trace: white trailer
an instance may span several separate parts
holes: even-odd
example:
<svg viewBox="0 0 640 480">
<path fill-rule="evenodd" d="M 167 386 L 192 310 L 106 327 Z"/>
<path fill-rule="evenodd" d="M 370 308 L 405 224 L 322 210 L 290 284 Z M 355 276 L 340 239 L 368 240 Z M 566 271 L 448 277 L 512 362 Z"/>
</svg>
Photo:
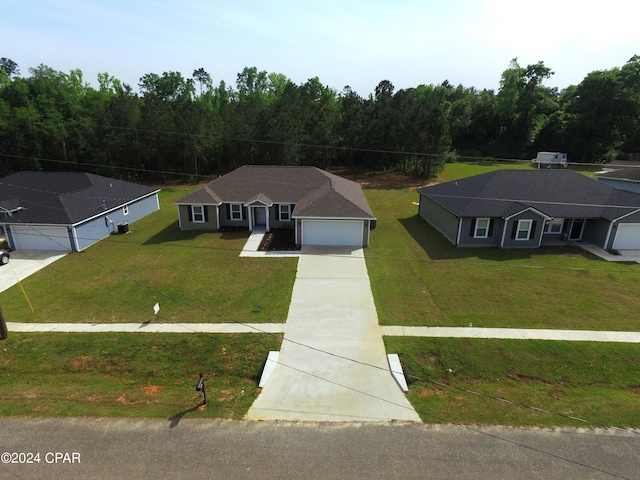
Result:
<svg viewBox="0 0 640 480">
<path fill-rule="evenodd" d="M 538 165 L 538 169 L 542 165 L 548 168 L 555 166 L 567 167 L 567 154 L 558 152 L 538 152 L 536 158 L 531 160 L 533 163 Z"/>
</svg>

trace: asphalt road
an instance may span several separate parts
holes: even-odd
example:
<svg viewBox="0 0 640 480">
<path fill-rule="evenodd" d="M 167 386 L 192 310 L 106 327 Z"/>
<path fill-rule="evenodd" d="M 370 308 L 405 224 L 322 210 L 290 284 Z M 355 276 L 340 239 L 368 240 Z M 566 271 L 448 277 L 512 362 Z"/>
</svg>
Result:
<svg viewBox="0 0 640 480">
<path fill-rule="evenodd" d="M 179 414 L 171 419 L 155 420 L 88 418 L 0 418 L 0 479 L 102 479 L 125 478 L 148 479 L 219 479 L 359 479 L 382 478 L 425 479 L 583 479 L 640 478 L 640 435 L 623 432 L 566 429 L 557 430 L 520 429 L 491 427 L 478 429 L 453 426 L 429 426 L 420 424 L 244 422 L 187 419 Z M 8 457 L 3 452 L 22 454 L 13 456 L 17 462 L 38 458 L 40 463 L 4 463 Z"/>
</svg>

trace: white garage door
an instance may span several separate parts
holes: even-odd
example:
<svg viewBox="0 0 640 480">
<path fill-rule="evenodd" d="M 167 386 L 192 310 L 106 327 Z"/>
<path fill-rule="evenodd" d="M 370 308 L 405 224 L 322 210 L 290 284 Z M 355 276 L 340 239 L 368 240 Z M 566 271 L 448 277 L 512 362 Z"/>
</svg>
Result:
<svg viewBox="0 0 640 480">
<path fill-rule="evenodd" d="M 362 246 L 363 225 L 363 221 L 333 220 L 302 220 L 302 245 L 321 245 Z"/>
<path fill-rule="evenodd" d="M 619 224 L 613 245 L 613 249 L 621 250 L 628 249 L 640 249 L 640 224 Z"/>
<path fill-rule="evenodd" d="M 11 230 L 16 250 L 42 250 L 71 251 L 69 236 L 66 227 L 38 226 L 12 225 Z"/>
</svg>

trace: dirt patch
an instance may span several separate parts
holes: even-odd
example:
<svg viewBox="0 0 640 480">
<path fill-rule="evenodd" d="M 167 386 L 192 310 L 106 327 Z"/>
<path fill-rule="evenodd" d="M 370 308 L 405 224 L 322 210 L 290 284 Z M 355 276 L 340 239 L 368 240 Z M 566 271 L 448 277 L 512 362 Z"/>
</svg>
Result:
<svg viewBox="0 0 640 480">
<path fill-rule="evenodd" d="M 347 169 L 331 172 L 356 182 L 363 186 L 374 188 L 417 188 L 429 185 L 436 182 L 431 182 L 427 179 L 404 174 L 395 171 L 369 172 L 351 174 Z"/>
<path fill-rule="evenodd" d="M 145 395 L 149 396 L 153 396 L 155 395 L 164 388 L 164 386 L 150 385 L 144 387 Z"/>
<path fill-rule="evenodd" d="M 131 404 L 134 403 L 126 399 L 126 395 L 124 394 L 122 394 L 115 400 L 116 402 L 124 404 Z"/>
<path fill-rule="evenodd" d="M 220 402 L 223 402 L 232 400 L 236 397 L 233 395 L 231 390 L 222 390 L 218 393 L 222 394 L 216 399 Z"/>
</svg>

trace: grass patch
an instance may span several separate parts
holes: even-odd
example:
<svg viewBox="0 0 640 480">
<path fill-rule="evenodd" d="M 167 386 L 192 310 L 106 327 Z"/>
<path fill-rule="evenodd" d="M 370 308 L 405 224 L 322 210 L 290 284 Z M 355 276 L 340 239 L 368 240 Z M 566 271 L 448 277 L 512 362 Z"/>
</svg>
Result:
<svg viewBox="0 0 640 480">
<path fill-rule="evenodd" d="M 224 335 L 188 334 L 64 334 L 60 333 L 30 334 L 12 333 L 8 339 L 0 344 L 0 415 L 93 416 L 108 416 L 165 418 L 177 421 L 186 414 L 193 417 L 241 419 L 258 395 L 257 386 L 264 362 L 270 350 L 279 350 L 281 341 L 280 336 L 249 334 Z M 198 409 L 202 396 L 195 388 L 200 370 L 205 374 L 208 405 L 202 410 Z"/>
<path fill-rule="evenodd" d="M 408 398 L 426 423 L 444 423 L 448 422 L 521 426 L 585 426 L 580 422 L 511 405 L 491 399 L 470 394 L 447 386 L 453 386 L 584 419 L 595 423 L 627 428 L 639 428 L 640 422 L 637 413 L 640 409 L 640 346 L 633 344 L 614 344 L 610 343 L 466 339 L 434 339 L 403 337 L 384 337 L 387 351 L 399 354 L 410 388 Z"/>
<path fill-rule="evenodd" d="M 285 322 L 296 272 L 297 258 L 238 258 L 249 235 L 248 231 L 224 232 L 180 231 L 174 201 L 184 195 L 184 187 L 166 188 L 160 192 L 160 210 L 132 224 L 129 234 L 110 236 L 80 253 L 72 253 L 25 280 L 22 284 L 35 310 L 34 315 L 18 285 L 0 294 L 0 300 L 6 320 L 16 322 L 144 322 L 153 319 L 153 305 L 158 301 L 161 306 L 160 317 L 154 320 L 165 322 Z M 256 306 L 261 306 L 260 313 L 253 313 Z"/>
<path fill-rule="evenodd" d="M 530 170 L 536 168 L 529 162 L 497 162 L 486 160 L 488 161 L 466 162 L 458 162 L 446 164 L 445 168 L 438 176 L 437 180 L 440 182 L 445 182 L 499 170 Z"/>
<path fill-rule="evenodd" d="M 371 235 L 371 245 L 364 251 L 379 319 L 382 325 L 463 326 L 533 328 L 614 330 L 635 331 L 640 329 L 637 313 L 640 309 L 640 265 L 606 262 L 576 247 L 553 247 L 525 250 L 490 248 L 456 248 L 417 214 L 419 196 L 415 189 L 365 189 L 365 194 L 378 219 L 377 228 Z"/>
</svg>

